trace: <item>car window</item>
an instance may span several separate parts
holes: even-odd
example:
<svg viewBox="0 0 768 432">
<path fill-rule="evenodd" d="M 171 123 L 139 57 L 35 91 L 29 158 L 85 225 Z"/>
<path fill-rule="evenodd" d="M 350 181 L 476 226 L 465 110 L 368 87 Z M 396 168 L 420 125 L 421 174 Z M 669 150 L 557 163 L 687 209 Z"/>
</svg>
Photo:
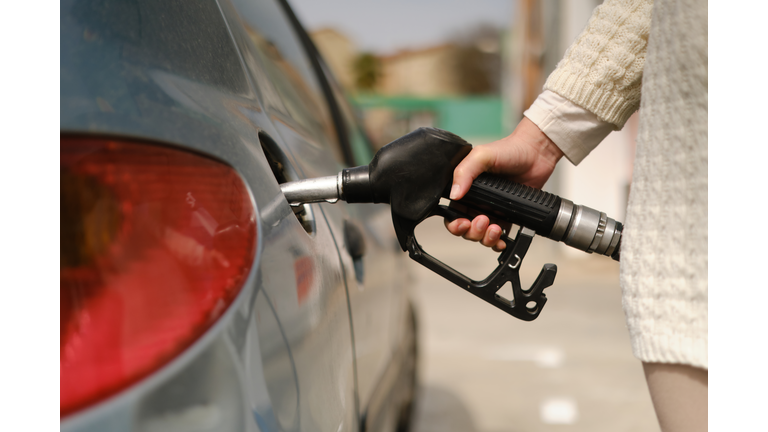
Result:
<svg viewBox="0 0 768 432">
<path fill-rule="evenodd" d="M 374 152 L 371 143 L 361 127 L 362 123 L 355 109 L 349 102 L 345 96 L 338 88 L 334 87 L 334 91 L 345 124 L 347 136 L 354 160 L 355 165 L 366 165 L 370 163 L 374 156 Z"/>
<path fill-rule="evenodd" d="M 328 104 L 325 99 L 321 84 L 313 68 L 305 48 L 282 7 L 276 0 L 233 0 L 232 2 L 238 13 L 241 22 L 255 55 L 259 57 L 260 63 L 269 78 L 271 84 L 280 97 L 280 102 L 272 107 L 287 116 L 283 120 L 293 122 L 311 136 L 313 143 L 328 147 L 341 164 L 344 159 L 340 144 L 335 131 Z"/>
<path fill-rule="evenodd" d="M 350 101 L 346 94 L 338 83 L 331 74 L 327 64 L 321 61 L 321 65 L 329 83 L 335 99 L 340 111 L 346 136 L 350 147 L 354 165 L 366 165 L 370 163 L 374 155 L 374 151 L 370 141 L 362 126 L 363 122 L 356 107 Z"/>
</svg>

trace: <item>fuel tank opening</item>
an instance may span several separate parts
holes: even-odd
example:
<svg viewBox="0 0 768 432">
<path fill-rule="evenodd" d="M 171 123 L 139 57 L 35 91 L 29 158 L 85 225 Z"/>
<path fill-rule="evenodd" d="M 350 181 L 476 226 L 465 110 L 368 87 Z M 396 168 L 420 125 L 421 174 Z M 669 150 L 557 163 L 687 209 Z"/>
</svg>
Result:
<svg viewBox="0 0 768 432">
<path fill-rule="evenodd" d="M 269 135 L 263 133 L 259 133 L 259 138 L 262 149 L 270 166 L 270 168 L 278 183 L 283 184 L 298 179 L 286 157 Z M 311 235 L 315 232 L 315 227 L 314 216 L 309 203 L 291 207 L 297 219 L 306 232 Z"/>
</svg>

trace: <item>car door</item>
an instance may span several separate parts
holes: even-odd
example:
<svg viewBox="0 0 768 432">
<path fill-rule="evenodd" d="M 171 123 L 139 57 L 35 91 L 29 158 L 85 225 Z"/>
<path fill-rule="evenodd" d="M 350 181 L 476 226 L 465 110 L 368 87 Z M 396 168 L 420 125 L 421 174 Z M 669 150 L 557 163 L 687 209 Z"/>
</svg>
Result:
<svg viewBox="0 0 768 432">
<path fill-rule="evenodd" d="M 361 415 L 366 424 L 366 430 L 393 430 L 403 407 L 409 397 L 409 387 L 415 384 L 408 381 L 410 356 L 415 354 L 408 345 L 409 338 L 415 337 L 412 319 L 413 312 L 409 289 L 411 281 L 407 256 L 400 248 L 394 230 L 389 206 L 380 204 L 355 204 L 346 208 L 352 221 L 356 222 L 361 229 L 359 235 L 365 239 L 365 254 L 355 255 L 356 245 L 348 241 L 355 237 L 345 232 L 345 246 L 352 254 L 356 289 L 350 289 L 350 298 L 358 375 L 358 393 L 361 403 Z M 329 75 L 329 79 L 340 113 L 345 135 L 356 165 L 366 165 L 373 157 L 373 151 L 370 143 L 363 132 L 356 114 L 339 87 Z"/>
<path fill-rule="evenodd" d="M 408 398 L 413 386 L 412 366 L 415 361 L 415 346 L 408 345 L 415 337 L 415 319 L 409 291 L 410 281 L 407 256 L 401 251 L 393 228 L 389 206 L 378 204 L 359 204 L 331 206 L 330 211 L 339 210 L 340 216 L 328 219 L 343 227 L 342 248 L 351 256 L 355 279 L 348 282 L 355 346 L 361 416 L 364 420 L 366 430 L 391 430 Z M 338 138 L 344 147 L 345 160 L 349 166 L 367 165 L 373 159 L 374 151 L 362 128 L 360 119 L 310 39 L 294 17 L 298 31 L 303 34 L 307 51 L 314 60 L 317 73 L 323 81 L 336 126 Z M 353 273 L 347 263 L 347 276 L 349 280 Z"/>
<path fill-rule="evenodd" d="M 277 425 L 284 430 L 354 430 L 358 428 L 358 410 L 355 383 L 354 356 L 347 290 L 346 265 L 352 265 L 348 255 L 340 254 L 337 244 L 340 237 L 337 224 L 329 224 L 328 210 L 317 203 L 296 208 L 292 230 L 304 230 L 300 243 L 286 244 L 276 235 L 275 255 L 264 254 L 264 274 L 271 275 L 264 283 L 264 314 L 256 314 L 260 354 L 253 356 L 254 361 L 261 361 Z M 335 174 L 341 169 L 342 154 L 321 88 L 299 39 L 281 5 L 271 0 L 233 0 L 219 2 L 262 104 L 263 114 L 270 120 L 269 128 L 259 124 L 262 149 L 277 182 Z M 288 205 L 280 196 L 273 205 L 279 207 Z M 280 352 L 281 338 L 285 340 L 288 350 Z M 286 284 L 280 276 L 296 279 Z M 267 415 L 259 421 L 270 422 Z"/>
<path fill-rule="evenodd" d="M 286 4 L 278 1 L 232 0 L 242 30 L 243 60 L 254 70 L 262 68 L 265 74 L 254 73 L 255 80 L 286 154 L 287 163 L 297 176 L 288 180 L 334 175 L 344 166 L 369 163 L 373 153 L 356 127 L 341 94 L 326 77 L 314 50 Z M 398 261 L 403 257 L 397 248 L 388 207 L 381 205 L 348 205 L 341 202 L 336 204 L 314 204 L 307 206 L 307 214 L 312 214 L 316 223 L 322 219 L 327 223 L 337 244 L 339 257 L 344 268 L 354 341 L 357 386 L 358 416 L 367 416 L 371 400 L 387 398 L 393 385 L 392 378 L 386 383 L 385 377 L 393 362 L 393 354 L 401 337 L 406 303 L 404 271 L 398 269 Z M 276 24 L 291 20 L 292 29 Z M 252 13 L 258 5 L 259 14 Z M 276 12 L 279 6 L 284 13 Z"/>
</svg>

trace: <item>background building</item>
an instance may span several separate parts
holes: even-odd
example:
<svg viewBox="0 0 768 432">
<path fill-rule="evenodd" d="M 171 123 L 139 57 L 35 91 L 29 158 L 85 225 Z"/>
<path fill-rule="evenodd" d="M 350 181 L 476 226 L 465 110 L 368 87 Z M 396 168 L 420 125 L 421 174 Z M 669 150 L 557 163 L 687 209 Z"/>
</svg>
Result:
<svg viewBox="0 0 768 432">
<path fill-rule="evenodd" d="M 353 66 L 355 60 L 358 55 L 357 49 L 353 41 L 345 35 L 333 28 L 323 28 L 312 31 L 310 35 L 318 49 L 329 66 L 333 71 L 336 78 L 344 88 L 351 89 L 355 87 L 355 80 Z"/>
<path fill-rule="evenodd" d="M 402 50 L 389 55 L 354 51 L 354 44 L 337 30 L 325 28 L 311 32 L 311 36 L 338 78 L 345 86 L 356 103 L 363 111 L 368 133 L 377 147 L 422 126 L 432 126 L 449 130 L 474 143 L 486 143 L 503 137 L 501 83 L 501 57 L 500 48 L 503 32 L 489 26 L 479 26 L 464 33 L 459 33 L 447 42 L 433 46 Z"/>
</svg>

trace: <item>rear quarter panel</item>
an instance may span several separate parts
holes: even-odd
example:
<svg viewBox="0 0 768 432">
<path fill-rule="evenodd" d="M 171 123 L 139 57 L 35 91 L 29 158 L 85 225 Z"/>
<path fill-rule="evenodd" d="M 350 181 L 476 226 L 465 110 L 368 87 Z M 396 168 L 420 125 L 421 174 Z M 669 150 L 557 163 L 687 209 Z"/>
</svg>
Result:
<svg viewBox="0 0 768 432">
<path fill-rule="evenodd" d="M 285 201 L 261 149 L 259 133 L 270 135 L 283 149 L 291 146 L 266 110 L 263 95 L 271 90 L 257 87 L 254 82 L 269 83 L 256 62 L 246 69 L 217 2 L 157 1 L 64 0 L 61 4 L 60 124 L 62 133 L 85 133 L 103 136 L 129 137 L 200 152 L 234 166 L 249 187 L 258 211 L 260 255 L 239 297 L 220 321 L 189 349 L 148 378 L 105 401 L 62 420 L 62 430 L 186 430 L 191 424 L 203 430 L 352 430 L 357 428 L 351 327 L 343 267 L 332 234 L 324 218 L 320 217 L 312 237 L 303 230 Z M 319 156 L 311 174 L 332 174 L 337 167 L 328 156 Z"/>
</svg>

